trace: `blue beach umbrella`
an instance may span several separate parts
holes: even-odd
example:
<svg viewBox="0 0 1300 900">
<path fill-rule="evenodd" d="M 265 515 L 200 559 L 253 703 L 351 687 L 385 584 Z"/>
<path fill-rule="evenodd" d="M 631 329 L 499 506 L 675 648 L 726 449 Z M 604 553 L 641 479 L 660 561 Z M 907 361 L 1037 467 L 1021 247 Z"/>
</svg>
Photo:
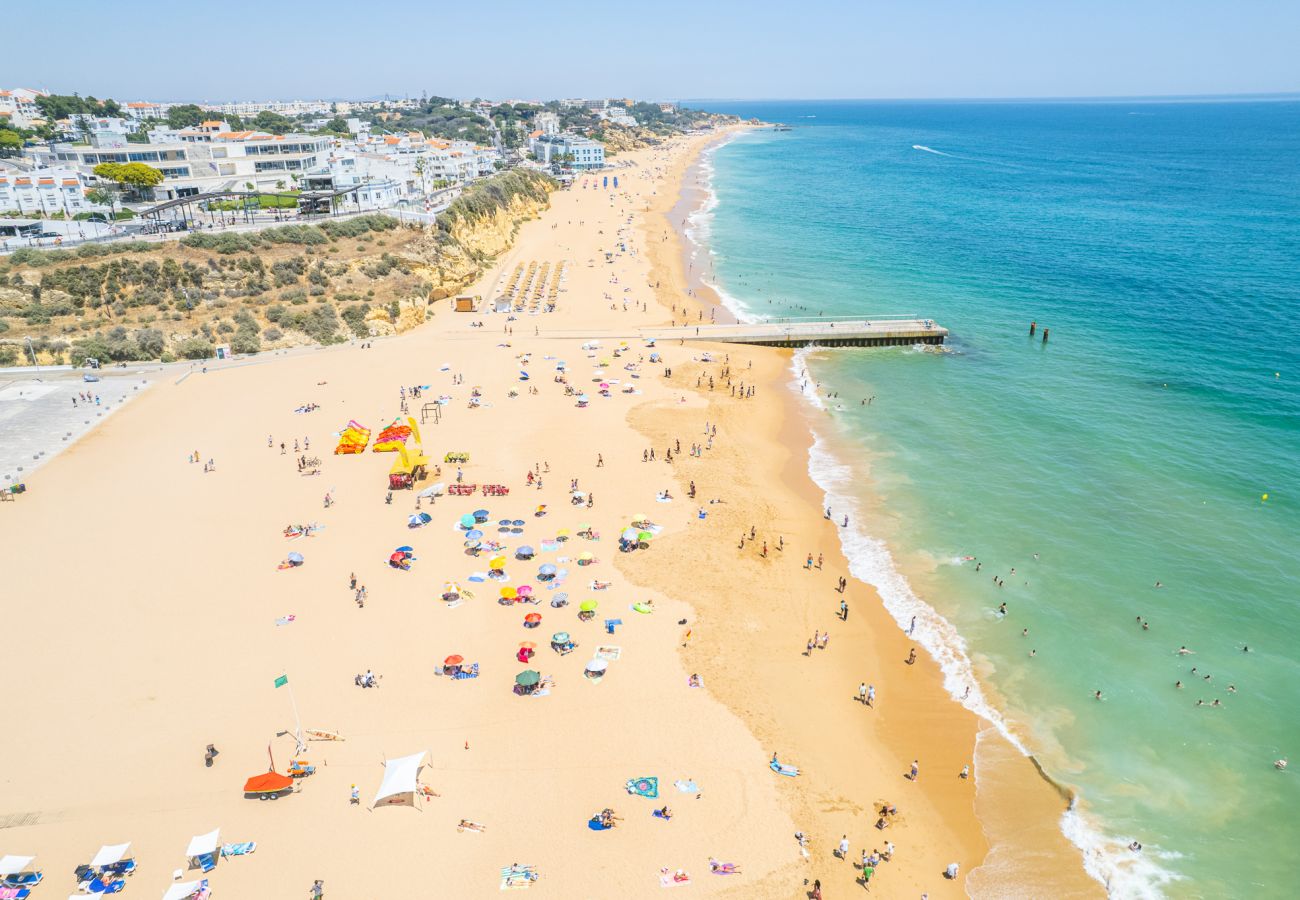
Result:
<svg viewBox="0 0 1300 900">
<path fill-rule="evenodd" d="M 539 567 L 539 575 L 554 575 L 557 571 L 557 566 L 550 564 L 545 564 Z"/>
<path fill-rule="evenodd" d="M 465 536 L 469 540 L 479 540 L 484 537 L 484 532 L 477 529 L 469 531 Z"/>
<path fill-rule="evenodd" d="M 461 516 L 459 521 L 461 526 L 467 529 L 467 530 L 471 528 L 476 524 L 474 515 L 466 514 Z"/>
<path fill-rule="evenodd" d="M 290 552 L 287 556 L 287 558 L 290 562 L 299 563 L 304 562 L 304 557 L 300 553 L 294 552 Z"/>
<path fill-rule="evenodd" d="M 526 524 L 524 520 L 516 519 L 511 524 L 516 527 L 521 527 Z"/>
</svg>

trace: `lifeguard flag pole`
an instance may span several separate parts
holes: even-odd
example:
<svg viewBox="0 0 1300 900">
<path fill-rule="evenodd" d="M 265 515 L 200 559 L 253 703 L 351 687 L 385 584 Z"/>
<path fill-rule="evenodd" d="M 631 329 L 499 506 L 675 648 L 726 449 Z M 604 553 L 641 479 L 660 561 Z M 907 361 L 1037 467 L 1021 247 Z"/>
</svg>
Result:
<svg viewBox="0 0 1300 900">
<path fill-rule="evenodd" d="M 295 734 L 296 744 L 296 754 L 302 754 L 306 750 L 302 735 L 301 722 L 292 688 L 289 684 L 287 674 L 283 674 L 274 680 L 274 687 L 278 689 L 279 687 L 289 686 L 289 694 L 293 711 L 295 718 L 296 730 Z"/>
</svg>

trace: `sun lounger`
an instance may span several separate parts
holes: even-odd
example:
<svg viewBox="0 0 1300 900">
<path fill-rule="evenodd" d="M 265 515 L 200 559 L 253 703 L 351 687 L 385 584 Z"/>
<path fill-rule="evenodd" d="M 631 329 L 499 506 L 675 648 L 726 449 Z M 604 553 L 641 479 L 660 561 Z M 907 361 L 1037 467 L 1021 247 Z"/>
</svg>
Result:
<svg viewBox="0 0 1300 900">
<path fill-rule="evenodd" d="M 27 888 L 4 887 L 0 887 L 0 900 L 24 900 L 31 895 L 31 891 Z"/>
<path fill-rule="evenodd" d="M 15 873 L 4 877 L 2 882 L 4 887 L 15 888 L 32 887 L 40 883 L 43 879 L 43 873 L 39 871 L 29 871 L 27 872 Z"/>
<path fill-rule="evenodd" d="M 205 874 L 213 870 L 216 866 L 217 862 L 215 853 L 207 853 L 194 857 L 192 867 L 198 867 Z"/>
</svg>

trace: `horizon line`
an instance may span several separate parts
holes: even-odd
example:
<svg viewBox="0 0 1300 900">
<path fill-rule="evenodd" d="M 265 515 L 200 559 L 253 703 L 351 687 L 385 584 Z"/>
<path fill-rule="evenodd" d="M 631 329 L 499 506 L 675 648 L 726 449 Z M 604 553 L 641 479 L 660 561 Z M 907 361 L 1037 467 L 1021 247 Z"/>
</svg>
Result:
<svg viewBox="0 0 1300 900">
<path fill-rule="evenodd" d="M 971 97 L 775 97 L 703 97 L 677 98 L 672 102 L 687 103 L 721 102 L 726 103 L 749 102 L 837 102 L 922 103 L 929 102 L 970 103 L 1016 103 L 1037 102 L 1041 103 L 1096 102 L 1223 102 L 1300 100 L 1300 89 L 1291 91 L 1193 94 L 1080 95 Z"/>
</svg>

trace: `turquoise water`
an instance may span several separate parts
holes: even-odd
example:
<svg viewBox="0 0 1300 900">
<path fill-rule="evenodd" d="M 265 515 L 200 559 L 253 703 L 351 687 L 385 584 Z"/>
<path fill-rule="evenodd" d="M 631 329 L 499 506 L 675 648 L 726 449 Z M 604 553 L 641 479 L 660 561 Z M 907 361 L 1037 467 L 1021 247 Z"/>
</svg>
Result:
<svg viewBox="0 0 1300 900">
<path fill-rule="evenodd" d="M 801 358 L 819 388 L 813 473 L 854 527 L 843 531 L 856 574 L 878 585 L 900 625 L 919 613 L 918 637 L 944 665 L 954 695 L 976 681 L 969 703 L 1000 722 L 1060 781 L 1080 793 L 1078 812 L 1062 824 L 1117 896 L 1293 896 L 1292 858 L 1300 840 L 1300 771 L 1277 772 L 1272 761 L 1288 754 L 1300 766 L 1300 334 L 1300 102 L 1070 103 L 751 103 L 707 106 L 797 126 L 791 131 L 747 133 L 710 157 L 716 203 L 694 219 L 698 266 L 709 269 L 732 305 L 744 315 L 920 313 L 952 329 L 948 353 L 899 349 L 822 351 Z"/>
</svg>

